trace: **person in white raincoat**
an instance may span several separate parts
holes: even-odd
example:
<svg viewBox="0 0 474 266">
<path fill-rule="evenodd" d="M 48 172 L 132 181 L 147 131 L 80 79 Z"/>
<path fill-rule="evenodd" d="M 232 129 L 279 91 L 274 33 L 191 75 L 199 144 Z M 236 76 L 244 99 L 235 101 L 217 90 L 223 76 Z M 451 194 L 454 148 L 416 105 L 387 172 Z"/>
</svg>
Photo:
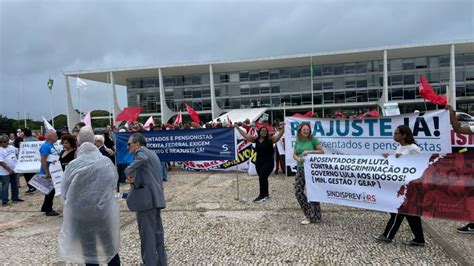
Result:
<svg viewBox="0 0 474 266">
<path fill-rule="evenodd" d="M 120 265 L 120 259 L 118 255 L 120 222 L 119 209 L 114 196 L 114 191 L 118 179 L 118 175 L 110 159 L 101 154 L 94 144 L 94 133 L 91 127 L 83 127 L 80 131 L 78 137 L 79 147 L 76 159 L 70 162 L 66 168 L 63 177 L 61 190 L 64 203 L 63 224 L 59 236 L 59 255 L 62 260 L 69 262 L 92 264 L 108 263 L 110 265 Z"/>
</svg>

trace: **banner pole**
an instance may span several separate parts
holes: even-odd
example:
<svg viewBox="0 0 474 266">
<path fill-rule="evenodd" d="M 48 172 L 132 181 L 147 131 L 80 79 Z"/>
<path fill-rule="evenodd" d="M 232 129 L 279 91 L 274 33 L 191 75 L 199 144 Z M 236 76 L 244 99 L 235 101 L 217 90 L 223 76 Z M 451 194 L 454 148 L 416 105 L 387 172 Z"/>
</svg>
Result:
<svg viewBox="0 0 474 266">
<path fill-rule="evenodd" d="M 237 196 L 236 200 L 239 201 L 240 201 L 240 197 L 239 182 L 239 174 L 238 165 L 237 168 L 236 173 L 237 189 Z"/>
</svg>

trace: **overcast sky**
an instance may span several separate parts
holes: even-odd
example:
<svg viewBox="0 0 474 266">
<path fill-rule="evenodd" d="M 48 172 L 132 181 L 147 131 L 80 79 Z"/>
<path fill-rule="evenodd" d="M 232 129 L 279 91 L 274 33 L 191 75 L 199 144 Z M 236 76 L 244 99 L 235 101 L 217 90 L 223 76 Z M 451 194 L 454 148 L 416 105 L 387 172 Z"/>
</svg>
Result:
<svg viewBox="0 0 474 266">
<path fill-rule="evenodd" d="M 392 45 L 474 39 L 474 0 L 408 0 L 404 1 L 384 0 L 363 0 L 297 1 L 293 0 L 253 1 L 186 1 L 96 0 L 80 1 L 0 0 L 0 113 L 16 119 L 18 111 L 22 119 L 24 112 L 37 119 L 43 116 L 50 118 L 50 100 L 46 82 L 51 77 L 55 81 L 53 90 L 54 114 L 66 113 L 64 71 L 83 70 L 222 60 L 376 47 Z M 89 88 L 81 97 L 83 110 L 110 109 L 109 87 L 105 84 L 88 82 Z M 126 106 L 126 88 L 118 87 L 119 104 L 121 108 Z M 75 80 L 70 79 L 71 90 L 75 91 Z M 77 96 L 74 92 L 73 99 L 77 109 Z"/>
</svg>

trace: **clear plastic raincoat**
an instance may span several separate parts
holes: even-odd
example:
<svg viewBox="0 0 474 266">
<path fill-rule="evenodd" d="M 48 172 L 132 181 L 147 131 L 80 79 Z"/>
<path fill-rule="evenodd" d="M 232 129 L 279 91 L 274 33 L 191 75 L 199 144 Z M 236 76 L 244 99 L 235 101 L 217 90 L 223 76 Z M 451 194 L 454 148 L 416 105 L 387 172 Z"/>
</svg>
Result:
<svg viewBox="0 0 474 266">
<path fill-rule="evenodd" d="M 119 236 L 120 222 L 119 209 L 114 196 L 114 191 L 116 187 L 118 178 L 117 172 L 109 158 L 103 156 L 93 143 L 83 143 L 78 150 L 77 159 L 70 162 L 65 171 L 62 182 L 62 197 L 64 202 L 63 223 L 59 236 L 59 255 L 61 259 L 68 262 L 101 264 L 109 262 L 119 251 Z"/>
</svg>

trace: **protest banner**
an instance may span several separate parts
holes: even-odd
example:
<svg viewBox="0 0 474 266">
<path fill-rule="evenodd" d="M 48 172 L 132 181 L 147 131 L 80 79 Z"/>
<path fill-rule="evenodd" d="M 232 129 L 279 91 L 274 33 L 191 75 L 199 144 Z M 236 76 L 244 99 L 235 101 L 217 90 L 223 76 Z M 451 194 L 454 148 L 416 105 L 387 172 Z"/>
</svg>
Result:
<svg viewBox="0 0 474 266">
<path fill-rule="evenodd" d="M 141 132 L 147 142 L 146 146 L 157 154 L 161 161 L 194 161 L 217 160 L 236 160 L 236 145 L 234 128 L 216 128 L 214 129 L 200 129 L 178 130 L 166 130 L 146 132 Z M 132 133 L 115 133 L 117 156 L 117 163 L 132 163 L 133 157 L 128 151 L 127 145 L 128 140 Z"/>
<path fill-rule="evenodd" d="M 19 156 L 17 164 L 14 170 L 17 173 L 36 173 L 40 172 L 40 168 L 41 166 L 39 150 L 44 141 L 33 141 L 29 142 L 22 142 L 20 146 L 19 152 Z M 62 150 L 62 146 L 60 140 L 54 144 L 55 149 L 59 152 Z"/>
<path fill-rule="evenodd" d="M 470 134 L 470 135 L 458 133 L 455 133 L 452 129 L 451 134 L 451 141 L 452 147 L 474 147 L 474 135 Z"/>
<path fill-rule="evenodd" d="M 44 194 L 48 194 L 52 191 L 53 187 L 53 184 L 51 180 L 52 179 L 46 178 L 46 176 L 42 174 L 37 174 L 32 177 L 32 179 L 27 183 L 29 184 L 37 189 Z"/>
<path fill-rule="evenodd" d="M 400 115 L 398 116 L 358 119 L 333 119 L 305 118 L 285 117 L 285 148 L 287 171 L 288 176 L 296 174 L 296 162 L 293 157 L 294 146 L 298 127 L 301 122 L 309 122 L 312 130 L 312 134 L 320 140 L 326 154 L 374 154 L 393 153 L 397 148 L 399 144 L 393 140 L 393 133 L 397 126 L 402 125 L 406 125 L 411 128 L 415 139 L 419 145 L 423 154 L 444 153 L 451 153 L 451 130 L 449 118 L 449 113 L 445 110 L 433 111 Z"/>
<path fill-rule="evenodd" d="M 435 218 L 440 218 L 469 221 L 474 221 L 474 154 L 470 153 L 463 154 L 434 155 L 418 155 L 414 156 L 404 155 L 397 158 L 393 156 L 384 157 L 380 155 L 310 155 L 305 158 L 304 167 L 306 186 L 309 201 L 323 202 L 354 207 L 394 213 L 400 213 Z"/>
<path fill-rule="evenodd" d="M 55 162 L 50 164 L 49 166 L 49 170 L 51 175 L 51 179 L 55 190 L 55 195 L 56 197 L 61 195 L 61 185 L 63 174 L 61 163 L 58 161 Z"/>
</svg>

